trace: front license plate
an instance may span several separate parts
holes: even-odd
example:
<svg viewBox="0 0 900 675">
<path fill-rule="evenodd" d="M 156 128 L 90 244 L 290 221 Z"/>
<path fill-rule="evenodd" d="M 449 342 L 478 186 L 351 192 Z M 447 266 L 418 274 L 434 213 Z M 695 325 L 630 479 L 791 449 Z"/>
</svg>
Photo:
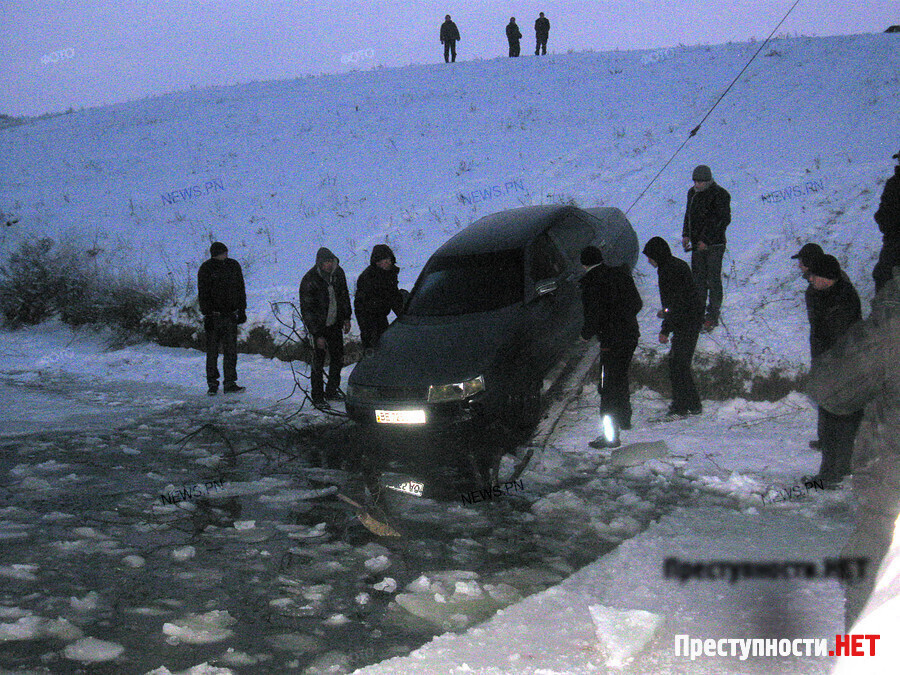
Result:
<svg viewBox="0 0 900 675">
<path fill-rule="evenodd" d="M 375 410 L 376 422 L 387 424 L 426 424 L 425 410 Z"/>
<path fill-rule="evenodd" d="M 409 480 L 398 485 L 386 485 L 386 487 L 397 491 L 402 492 L 419 497 L 423 495 L 424 484 L 416 481 Z"/>
</svg>

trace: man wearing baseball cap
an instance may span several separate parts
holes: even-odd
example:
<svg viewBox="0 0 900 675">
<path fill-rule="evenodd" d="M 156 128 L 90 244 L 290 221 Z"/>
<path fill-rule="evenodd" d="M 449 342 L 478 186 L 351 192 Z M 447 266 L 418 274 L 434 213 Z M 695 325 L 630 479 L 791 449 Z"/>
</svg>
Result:
<svg viewBox="0 0 900 675">
<path fill-rule="evenodd" d="M 710 167 L 701 164 L 694 169 L 692 176 L 694 185 L 688 190 L 682 237 L 684 251 L 692 251 L 691 270 L 705 309 L 705 318 L 702 329 L 707 332 L 712 331 L 718 324 L 723 295 L 721 268 L 726 244 L 725 231 L 731 219 L 730 194 L 714 181 Z"/>
<path fill-rule="evenodd" d="M 814 258 L 824 255 L 824 251 L 818 244 L 812 243 L 805 243 L 795 255 L 790 258 L 798 261 L 798 266 L 804 279 L 809 281 L 809 263 Z M 810 325 L 812 328 L 814 310 L 817 299 L 820 293 L 809 283 L 805 291 L 805 304 Z M 818 417 L 817 428 L 817 438 L 809 443 L 810 447 L 814 449 L 818 449 L 820 444 L 822 417 L 820 412 Z M 810 336 L 811 354 L 813 350 L 812 343 L 812 330 Z"/>
<path fill-rule="evenodd" d="M 824 254 L 810 258 L 807 265 L 809 282 L 818 295 L 810 313 L 811 333 L 811 349 L 814 367 L 819 358 L 831 349 L 842 335 L 855 323 L 861 319 L 861 305 L 859 297 L 852 284 L 842 272 L 838 261 L 833 255 Z M 863 411 L 858 411 L 848 415 L 838 415 L 820 407 L 819 441 L 822 457 L 819 474 L 815 477 L 834 488 L 851 470 L 852 448 Z"/>
</svg>

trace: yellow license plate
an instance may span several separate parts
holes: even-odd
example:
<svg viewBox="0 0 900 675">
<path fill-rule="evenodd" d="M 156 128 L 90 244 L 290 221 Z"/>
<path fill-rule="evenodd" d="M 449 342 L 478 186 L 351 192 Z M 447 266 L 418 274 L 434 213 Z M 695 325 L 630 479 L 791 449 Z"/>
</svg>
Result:
<svg viewBox="0 0 900 675">
<path fill-rule="evenodd" d="M 376 410 L 375 413 L 376 422 L 387 424 L 426 424 L 425 410 Z"/>
</svg>

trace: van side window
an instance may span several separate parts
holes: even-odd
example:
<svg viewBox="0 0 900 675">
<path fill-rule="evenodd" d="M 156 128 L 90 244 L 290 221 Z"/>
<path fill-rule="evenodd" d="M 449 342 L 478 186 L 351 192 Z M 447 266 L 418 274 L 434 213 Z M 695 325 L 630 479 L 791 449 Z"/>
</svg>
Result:
<svg viewBox="0 0 900 675">
<path fill-rule="evenodd" d="M 566 268 L 565 261 L 556 246 L 546 232 L 538 236 L 533 243 L 532 248 L 530 275 L 535 282 L 558 277 Z"/>
</svg>

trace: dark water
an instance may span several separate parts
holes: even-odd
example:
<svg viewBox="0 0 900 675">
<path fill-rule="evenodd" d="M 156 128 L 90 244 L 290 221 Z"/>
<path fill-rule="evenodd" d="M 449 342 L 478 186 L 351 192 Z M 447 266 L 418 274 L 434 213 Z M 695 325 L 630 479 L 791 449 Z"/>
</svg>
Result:
<svg viewBox="0 0 900 675">
<path fill-rule="evenodd" d="M 126 650 L 116 661 L 84 666 L 61 655 L 66 642 L 53 637 L 0 641 L 0 670 L 64 673 L 143 673 L 163 665 L 175 672 L 205 661 L 244 673 L 276 673 L 307 664 L 328 650 L 341 651 L 354 668 L 410 651 L 429 640 L 438 629 L 399 624 L 387 609 L 394 594 L 372 588 L 388 576 L 401 588 L 427 570 L 472 570 L 488 580 L 522 567 L 535 573 L 517 587 L 523 595 L 539 591 L 615 546 L 561 515 L 533 516 L 529 504 L 551 490 L 570 489 L 600 503 L 607 497 L 587 485 L 596 476 L 574 461 L 567 485 L 551 485 L 526 471 L 516 486 L 490 501 L 467 506 L 460 497 L 478 486 L 466 469 L 442 469 L 429 453 L 393 463 L 369 435 L 340 420 L 296 417 L 288 420 L 268 412 L 194 400 L 157 411 L 113 431 L 57 432 L 0 439 L 0 520 L 4 521 L 0 566 L 37 565 L 36 581 L 1 577 L 0 607 L 17 607 L 50 620 L 64 617 L 88 636 L 121 644 Z M 169 643 L 162 624 L 213 610 L 226 610 L 235 621 L 229 638 L 208 644 Z M 619 480 L 618 484 L 654 505 L 653 510 L 633 514 L 643 526 L 689 495 L 687 481 L 648 482 Z M 365 505 L 371 516 L 398 529 L 403 537 L 377 537 L 362 525 L 355 509 L 332 494 L 336 490 Z M 194 488 L 191 500 L 163 508 L 160 494 L 169 483 L 178 489 L 215 482 L 224 487 Z M 426 485 L 425 500 L 383 487 L 409 476 Z M 326 490 L 332 493 L 298 501 L 278 500 L 287 490 Z M 220 658 L 229 647 L 256 662 L 238 666 Z M 97 608 L 77 609 L 69 598 L 83 599 L 92 591 L 98 595 Z M 386 553 L 391 566 L 385 570 L 370 569 L 365 562 Z M 195 555 L 178 561 L 172 553 L 191 545 Z M 379 463 L 360 462 L 360 451 L 379 454 Z M 139 555 L 146 564 L 133 568 L 124 559 Z M 0 623 L 14 623 L 18 617 L 7 613 Z M 253 528 L 235 529 L 244 521 L 256 521 Z"/>
</svg>

